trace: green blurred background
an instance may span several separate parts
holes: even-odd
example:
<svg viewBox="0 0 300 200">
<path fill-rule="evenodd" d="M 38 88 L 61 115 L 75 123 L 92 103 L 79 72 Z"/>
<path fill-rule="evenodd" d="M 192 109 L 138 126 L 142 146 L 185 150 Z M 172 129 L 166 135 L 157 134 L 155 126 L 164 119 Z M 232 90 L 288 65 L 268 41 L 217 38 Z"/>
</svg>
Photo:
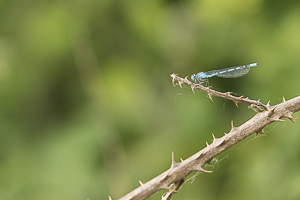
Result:
<svg viewBox="0 0 300 200">
<path fill-rule="evenodd" d="M 229 131 L 231 119 L 237 127 L 256 114 L 245 105 L 236 106 L 231 102 L 215 97 L 212 103 L 205 93 L 197 91 L 194 95 L 189 87 L 172 87 L 170 75 L 174 72 L 183 77 L 203 71 L 258 62 L 259 66 L 252 69 L 250 73 L 242 78 L 231 79 L 213 78 L 209 84 L 215 89 L 223 92 L 232 91 L 237 96 L 243 95 L 253 99 L 260 99 L 264 103 L 270 100 L 272 105 L 282 102 L 282 96 L 288 99 L 299 95 L 300 55 L 300 1 L 260 0 L 205 0 L 199 1 L 159 0 L 102 0 L 46 1 L 26 0 L 22 1 L 4 0 L 0 2 L 0 135 L 0 199 L 15 200 L 62 199 L 66 200 L 107 199 L 108 194 L 117 199 L 139 186 L 138 181 L 146 182 L 166 170 L 171 165 L 171 152 L 174 151 L 176 160 L 185 159 L 205 147 L 205 141 L 212 142 L 211 132 L 218 137 Z M 251 137 L 215 158 L 212 174 L 198 174 L 187 181 L 173 199 L 300 199 L 300 193 L 300 130 L 299 121 L 294 125 L 288 122 L 274 123 L 264 129 L 267 137 Z M 160 191 L 148 199 L 158 199 L 166 191 Z M 297 112 L 293 117 L 300 117 Z"/>
</svg>

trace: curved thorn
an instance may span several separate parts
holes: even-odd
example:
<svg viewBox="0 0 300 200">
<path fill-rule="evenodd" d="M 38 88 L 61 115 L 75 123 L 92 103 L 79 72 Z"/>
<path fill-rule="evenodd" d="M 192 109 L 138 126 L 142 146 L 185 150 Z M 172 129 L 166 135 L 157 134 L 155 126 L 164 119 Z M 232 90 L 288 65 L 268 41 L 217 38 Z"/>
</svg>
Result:
<svg viewBox="0 0 300 200">
<path fill-rule="evenodd" d="M 141 186 L 144 185 L 140 180 L 139 183 Z"/>
<path fill-rule="evenodd" d="M 288 118 L 294 125 L 295 123 L 292 118 Z"/>
<path fill-rule="evenodd" d="M 178 81 L 180 88 L 182 88 L 182 81 Z"/>
<path fill-rule="evenodd" d="M 212 133 L 213 138 L 215 141 L 216 138 L 214 134 Z"/>
<path fill-rule="evenodd" d="M 207 173 L 212 173 L 213 171 L 206 170 L 202 168 L 202 165 L 198 164 L 191 166 L 193 167 L 193 171 L 197 170 L 195 171 L 201 171 Z"/>
<path fill-rule="evenodd" d="M 272 118 L 269 120 L 274 121 L 280 122 L 284 122 L 286 121 L 279 118 L 274 118 L 276 117 Z"/>
<path fill-rule="evenodd" d="M 234 102 L 237 107 L 238 107 L 238 104 L 235 100 Z"/>
<path fill-rule="evenodd" d="M 213 171 L 206 170 L 201 167 L 198 171 L 201 171 L 207 173 L 212 173 Z"/>
<path fill-rule="evenodd" d="M 195 88 L 193 84 L 191 87 L 191 88 L 194 94 L 195 94 L 194 88 Z"/>
<path fill-rule="evenodd" d="M 273 115 L 275 110 L 277 107 L 278 106 L 274 106 L 270 111 L 269 109 L 269 112 L 268 116 L 272 116 Z"/>
<path fill-rule="evenodd" d="M 272 108 L 273 113 L 277 107 L 278 106 L 274 106 L 274 108 Z"/>
<path fill-rule="evenodd" d="M 293 120 L 299 119 L 297 118 L 292 117 L 292 114 L 290 113 L 287 114 L 283 116 L 287 118 L 293 123 L 295 122 Z"/>
<path fill-rule="evenodd" d="M 256 133 L 255 131 L 255 139 L 258 135 L 259 134 L 263 134 L 261 135 L 268 136 L 266 134 L 262 132 L 262 128 L 260 131 L 259 129 Z"/>
<path fill-rule="evenodd" d="M 210 93 L 208 93 L 208 95 L 211 101 L 213 102 L 213 100 Z"/>
<path fill-rule="evenodd" d="M 292 120 L 297 120 L 299 118 L 288 118 L 291 122 L 295 124 L 296 123 Z"/>
<path fill-rule="evenodd" d="M 175 78 L 177 74 L 174 73 L 170 75 L 172 78 L 172 83 L 173 87 L 175 87 L 175 83 L 174 85 L 175 81 Z"/>
</svg>

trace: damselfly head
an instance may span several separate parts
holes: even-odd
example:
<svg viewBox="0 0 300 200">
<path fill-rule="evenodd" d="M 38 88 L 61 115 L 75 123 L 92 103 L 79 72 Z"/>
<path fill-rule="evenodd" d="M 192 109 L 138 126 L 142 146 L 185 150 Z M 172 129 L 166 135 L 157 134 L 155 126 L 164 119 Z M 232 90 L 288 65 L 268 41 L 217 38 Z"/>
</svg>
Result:
<svg viewBox="0 0 300 200">
<path fill-rule="evenodd" d="M 194 73 L 192 76 L 191 74 L 191 79 L 194 80 L 196 79 L 196 75 Z"/>
</svg>

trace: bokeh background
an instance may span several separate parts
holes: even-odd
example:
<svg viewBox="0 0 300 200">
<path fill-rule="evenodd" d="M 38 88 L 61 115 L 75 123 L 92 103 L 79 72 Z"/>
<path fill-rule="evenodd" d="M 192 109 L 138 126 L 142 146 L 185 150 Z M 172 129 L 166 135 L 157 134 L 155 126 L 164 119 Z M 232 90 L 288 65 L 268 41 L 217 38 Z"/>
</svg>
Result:
<svg viewBox="0 0 300 200">
<path fill-rule="evenodd" d="M 117 199 L 139 186 L 138 181 L 146 182 L 169 168 L 172 150 L 177 161 L 181 158 L 185 159 L 205 147 L 205 141 L 212 142 L 211 132 L 218 137 L 229 131 L 231 119 L 237 127 L 254 116 L 255 112 L 242 105 L 238 108 L 231 102 L 215 97 L 212 103 L 204 92 L 197 91 L 195 95 L 187 85 L 182 88 L 172 86 L 170 75 L 174 72 L 183 77 L 199 72 L 258 62 L 259 66 L 252 69 L 248 75 L 234 79 L 211 78 L 210 85 L 221 92 L 233 91 L 235 95 L 243 95 L 266 103 L 270 100 L 272 105 L 282 102 L 282 97 L 289 99 L 299 95 L 300 55 L 300 1 L 260 0 L 199 0 L 193 1 L 163 0 L 86 0 L 61 1 L 33 0 L 2 0 L 0 6 L 0 199 L 13 200 L 61 199 L 68 200 L 99 200 L 111 195 L 113 199 Z M 272 124 L 263 130 L 268 136 L 250 137 L 214 159 L 213 174 L 193 173 L 173 199 L 273 199 L 300 199 L 300 193 L 300 128 L 298 120 L 295 125 L 288 121 Z M 160 191 L 148 199 L 158 199 L 166 191 Z M 300 117 L 298 112 L 293 117 Z"/>
</svg>

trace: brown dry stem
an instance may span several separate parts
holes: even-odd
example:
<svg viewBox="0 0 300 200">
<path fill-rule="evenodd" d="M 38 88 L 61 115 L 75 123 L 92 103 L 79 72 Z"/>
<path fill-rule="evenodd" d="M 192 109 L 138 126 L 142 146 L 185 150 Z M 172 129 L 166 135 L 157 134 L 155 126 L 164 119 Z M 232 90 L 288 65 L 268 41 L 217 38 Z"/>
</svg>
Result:
<svg viewBox="0 0 300 200">
<path fill-rule="evenodd" d="M 204 85 L 194 83 L 188 80 L 187 77 L 183 78 L 180 77 L 173 73 L 173 74 L 169 75 L 172 77 L 172 83 L 174 87 L 175 85 L 175 81 L 178 81 L 180 87 L 182 87 L 182 83 L 183 84 L 189 85 L 194 93 L 195 93 L 195 89 L 201 90 L 202 91 L 208 94 L 208 96 L 213 102 L 212 96 L 216 96 L 233 101 L 238 108 L 238 103 L 242 103 L 252 105 L 256 105 L 256 107 L 261 108 L 261 111 L 266 110 L 267 110 L 267 106 L 263 104 L 259 101 L 251 100 L 247 97 L 245 98 L 242 97 L 244 96 L 237 97 L 230 94 L 233 92 L 228 92 L 224 93 L 217 91 L 213 90 L 210 86 L 206 87 L 202 86 Z"/>
</svg>

